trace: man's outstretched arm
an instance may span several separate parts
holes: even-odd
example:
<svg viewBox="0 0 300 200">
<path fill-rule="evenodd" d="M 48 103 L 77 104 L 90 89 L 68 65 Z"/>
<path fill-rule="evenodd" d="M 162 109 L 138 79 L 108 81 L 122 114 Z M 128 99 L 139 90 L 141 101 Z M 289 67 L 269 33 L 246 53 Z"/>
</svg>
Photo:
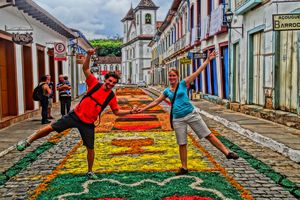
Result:
<svg viewBox="0 0 300 200">
<path fill-rule="evenodd" d="M 89 64 L 90 66 L 90 62 L 91 56 L 95 53 L 95 49 L 89 49 L 87 52 L 87 56 L 85 60 L 82 68 L 85 76 L 87 79 L 91 74 L 90 69 Z"/>
<path fill-rule="evenodd" d="M 130 110 L 124 110 L 118 109 L 116 110 L 112 110 L 115 115 L 117 116 L 121 116 L 131 114 L 136 114 L 137 113 L 137 109 L 138 108 L 134 107 Z"/>
</svg>

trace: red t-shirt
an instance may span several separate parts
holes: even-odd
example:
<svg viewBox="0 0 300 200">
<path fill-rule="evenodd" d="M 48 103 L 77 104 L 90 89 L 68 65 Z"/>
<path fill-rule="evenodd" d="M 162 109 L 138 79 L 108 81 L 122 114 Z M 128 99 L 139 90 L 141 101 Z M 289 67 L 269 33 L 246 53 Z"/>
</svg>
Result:
<svg viewBox="0 0 300 200">
<path fill-rule="evenodd" d="M 95 101 L 88 97 L 81 102 L 81 103 L 76 105 L 74 111 L 81 121 L 85 123 L 91 124 L 95 122 L 96 121 L 101 110 L 101 106 L 97 105 Z M 92 94 L 92 97 L 96 99 L 102 105 L 110 93 L 111 91 L 112 90 L 106 91 L 104 89 L 104 83 L 99 90 Z M 88 93 L 98 82 L 98 81 L 95 77 L 95 76 L 91 74 L 86 80 L 86 81 L 88 88 Z M 112 100 L 108 104 L 112 110 L 118 110 L 119 108 L 117 102 L 116 96 L 114 96 Z"/>
</svg>

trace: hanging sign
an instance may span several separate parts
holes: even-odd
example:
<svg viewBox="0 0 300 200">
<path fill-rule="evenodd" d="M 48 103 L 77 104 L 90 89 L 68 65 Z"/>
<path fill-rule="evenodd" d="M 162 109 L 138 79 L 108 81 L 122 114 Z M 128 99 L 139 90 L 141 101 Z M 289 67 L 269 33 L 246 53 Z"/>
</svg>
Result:
<svg viewBox="0 0 300 200">
<path fill-rule="evenodd" d="M 22 34 L 18 33 L 13 33 L 12 36 L 13 34 L 12 40 L 13 42 L 20 45 L 24 45 L 29 44 L 33 42 L 32 33 L 26 33 Z"/>
<path fill-rule="evenodd" d="M 66 46 L 62 43 L 54 43 L 54 53 L 55 55 L 54 60 L 59 61 L 65 61 L 67 60 L 66 53 Z"/>
<path fill-rule="evenodd" d="M 183 64 L 192 64 L 192 60 L 191 60 L 187 58 L 182 58 L 181 60 L 180 58 L 180 63 Z"/>
<path fill-rule="evenodd" d="M 296 30 L 300 30 L 300 14 L 277 14 L 273 15 L 273 30 L 276 31 L 281 31 Z"/>
<path fill-rule="evenodd" d="M 196 53 L 194 53 L 193 56 L 194 59 L 206 59 L 207 58 L 207 54 L 206 53 L 202 53 L 198 52 Z"/>
</svg>

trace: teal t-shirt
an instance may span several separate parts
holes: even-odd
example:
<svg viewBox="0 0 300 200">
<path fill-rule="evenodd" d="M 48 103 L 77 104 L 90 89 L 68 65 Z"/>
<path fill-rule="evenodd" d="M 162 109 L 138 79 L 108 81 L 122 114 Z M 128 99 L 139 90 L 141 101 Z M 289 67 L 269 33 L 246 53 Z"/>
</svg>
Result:
<svg viewBox="0 0 300 200">
<path fill-rule="evenodd" d="M 173 106 L 173 118 L 175 119 L 184 117 L 194 111 L 194 106 L 191 104 L 188 96 L 186 82 L 183 80 L 179 82 L 178 89 L 175 102 Z M 172 101 L 174 94 L 174 92 L 169 89 L 171 88 L 168 88 L 163 91 L 163 95 L 166 97 L 167 97 Z"/>
</svg>

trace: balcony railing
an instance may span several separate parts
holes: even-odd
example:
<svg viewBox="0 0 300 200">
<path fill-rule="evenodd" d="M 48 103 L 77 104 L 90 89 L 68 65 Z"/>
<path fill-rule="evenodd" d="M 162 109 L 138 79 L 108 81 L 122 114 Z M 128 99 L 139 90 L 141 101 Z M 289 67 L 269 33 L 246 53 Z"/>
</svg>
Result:
<svg viewBox="0 0 300 200">
<path fill-rule="evenodd" d="M 173 54 L 174 53 L 175 45 L 176 44 L 172 44 L 168 49 L 167 52 L 167 56 L 169 56 Z"/>
<path fill-rule="evenodd" d="M 180 39 L 178 40 L 177 40 L 174 46 L 174 50 L 175 52 L 181 49 L 181 39 Z"/>
<path fill-rule="evenodd" d="M 181 49 L 188 45 L 187 40 L 188 42 L 187 35 L 186 33 L 181 39 L 180 49 Z"/>
</svg>

